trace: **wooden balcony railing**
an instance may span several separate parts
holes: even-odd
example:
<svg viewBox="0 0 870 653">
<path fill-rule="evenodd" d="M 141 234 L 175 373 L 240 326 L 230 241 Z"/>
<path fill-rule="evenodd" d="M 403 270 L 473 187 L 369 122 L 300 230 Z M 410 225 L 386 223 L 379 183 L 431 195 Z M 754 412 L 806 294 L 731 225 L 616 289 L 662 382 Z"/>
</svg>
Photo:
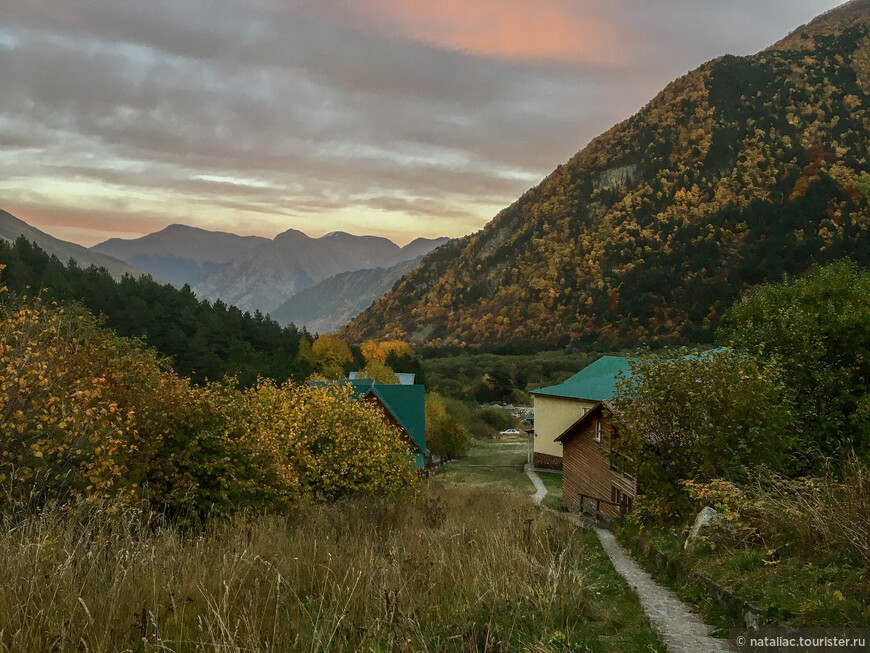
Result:
<svg viewBox="0 0 870 653">
<path fill-rule="evenodd" d="M 601 505 L 616 507 L 618 509 L 620 519 L 624 517 L 628 510 L 628 506 L 625 502 L 619 503 L 597 497 L 590 495 L 581 494 L 577 502 L 569 506 L 573 509 L 577 509 L 581 512 L 586 512 L 588 507 L 592 511 L 597 521 L 609 522 L 613 519 L 613 515 L 601 511 Z"/>
</svg>

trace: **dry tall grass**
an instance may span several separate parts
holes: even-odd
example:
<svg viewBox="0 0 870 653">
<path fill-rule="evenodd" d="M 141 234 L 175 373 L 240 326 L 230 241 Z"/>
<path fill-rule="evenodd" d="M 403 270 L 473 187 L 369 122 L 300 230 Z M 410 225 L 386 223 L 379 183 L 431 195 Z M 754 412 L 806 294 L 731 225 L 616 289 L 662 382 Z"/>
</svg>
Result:
<svg viewBox="0 0 870 653">
<path fill-rule="evenodd" d="M 772 541 L 789 540 L 809 551 L 839 552 L 852 558 L 870 572 L 870 465 L 854 457 L 845 462 L 837 475 L 831 469 L 821 476 L 792 480 L 780 478 L 764 479 L 754 488 L 752 516 L 762 534 Z"/>
<path fill-rule="evenodd" d="M 162 524 L 132 510 L 111 515 L 95 511 L 73 518 L 59 510 L 1 524 L 0 533 L 0 651 L 311 651 L 525 651 L 536 652 L 662 650 L 634 596 L 617 576 L 591 534 L 536 510 L 521 496 L 467 487 L 436 491 L 419 505 L 370 500 L 307 508 L 291 516 L 247 516 L 187 529 Z"/>
</svg>

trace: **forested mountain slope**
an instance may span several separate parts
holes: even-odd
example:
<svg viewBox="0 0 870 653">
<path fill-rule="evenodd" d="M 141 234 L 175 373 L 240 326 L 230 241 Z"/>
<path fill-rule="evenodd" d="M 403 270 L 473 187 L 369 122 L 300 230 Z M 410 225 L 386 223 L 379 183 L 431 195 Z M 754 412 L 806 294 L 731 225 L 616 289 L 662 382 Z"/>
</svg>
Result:
<svg viewBox="0 0 870 653">
<path fill-rule="evenodd" d="M 847 256 L 867 265 L 870 259 L 870 0 L 857 0 L 823 16 L 764 51 L 750 57 L 721 56 L 672 83 L 636 115 L 603 134 L 493 219 L 482 231 L 439 248 L 383 298 L 346 327 L 344 335 L 355 340 L 377 337 L 411 338 L 429 344 L 532 342 L 553 343 L 578 342 L 623 345 L 646 341 L 670 342 L 706 340 L 727 306 L 742 292 L 760 282 L 803 272 L 817 264 Z"/>
<path fill-rule="evenodd" d="M 233 375 L 243 387 L 251 385 L 261 376 L 283 381 L 291 378 L 301 382 L 312 370 L 311 366 L 297 356 L 301 339 L 309 337 L 292 326 L 284 327 L 258 313 L 252 315 L 219 301 L 212 303 L 198 299 L 188 287 L 177 289 L 169 284 L 157 282 L 147 275 L 137 278 L 127 274 L 118 282 L 104 269 L 64 264 L 21 236 L 13 243 L 0 240 L 0 285 L 19 296 L 39 293 L 45 302 L 57 301 L 61 303 L 80 302 L 95 314 L 104 316 L 106 324 L 120 335 L 138 337 L 170 359 L 176 372 L 200 383 Z M 3 301 L 13 301 L 4 292 Z"/>
<path fill-rule="evenodd" d="M 0 241 L 14 242 L 19 236 L 24 236 L 28 241 L 37 243 L 39 247 L 49 254 L 57 257 L 62 263 L 66 263 L 71 259 L 75 259 L 81 267 L 87 267 L 92 265 L 105 268 L 114 278 L 119 279 L 126 274 L 138 277 L 144 274 L 143 270 L 137 268 L 109 255 L 89 250 L 82 246 L 56 238 L 45 233 L 5 211 L 0 210 Z"/>
</svg>

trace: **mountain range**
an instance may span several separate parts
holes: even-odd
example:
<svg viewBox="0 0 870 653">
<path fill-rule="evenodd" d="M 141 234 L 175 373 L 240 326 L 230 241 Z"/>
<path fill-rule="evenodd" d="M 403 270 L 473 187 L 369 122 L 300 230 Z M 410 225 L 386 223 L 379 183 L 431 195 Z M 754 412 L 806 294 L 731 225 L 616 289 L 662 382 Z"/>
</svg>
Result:
<svg viewBox="0 0 870 653">
<path fill-rule="evenodd" d="M 817 265 L 845 256 L 870 265 L 870 0 L 854 0 L 814 20 L 762 52 L 747 57 L 721 56 L 673 82 L 636 114 L 602 134 L 474 234 L 451 242 L 426 256 L 420 265 L 342 331 L 348 339 L 405 338 L 430 345 L 528 342 L 620 346 L 643 342 L 707 341 L 730 303 L 757 284 L 801 274 Z"/>
<path fill-rule="evenodd" d="M 433 239 L 418 238 L 402 248 L 386 238 L 371 236 L 356 236 L 342 232 L 333 232 L 316 239 L 296 230 L 288 230 L 271 239 L 211 231 L 183 225 L 171 225 L 158 232 L 131 240 L 111 239 L 92 247 L 92 251 L 119 258 L 180 287 L 186 284 L 202 299 L 222 301 L 248 311 L 292 315 L 293 308 L 281 310 L 286 301 L 298 293 L 336 275 L 354 271 L 393 267 L 419 257 L 445 242 L 447 238 Z M 334 295 L 322 295 L 323 309 L 318 313 L 315 309 L 317 294 L 309 294 L 305 316 L 313 324 L 340 325 L 355 314 L 348 313 L 348 304 L 344 301 L 340 319 L 332 315 Z M 366 298 L 359 311 L 377 298 L 357 284 L 357 288 Z M 380 273 L 374 273 L 369 277 L 381 277 Z M 394 276 L 384 291 L 396 280 Z"/>
<path fill-rule="evenodd" d="M 420 256 L 387 268 L 364 269 L 342 273 L 328 278 L 313 286 L 294 295 L 272 313 L 271 317 L 282 325 L 294 324 L 299 327 L 304 327 L 311 333 L 324 333 L 336 331 L 389 291 L 400 278 L 409 273 L 419 264 L 423 257 Z"/>
<path fill-rule="evenodd" d="M 57 256 L 59 260 L 65 264 L 74 259 L 80 267 L 86 268 L 91 266 L 104 267 L 116 280 L 127 274 L 137 277 L 142 275 L 143 271 L 121 260 L 51 236 L 39 230 L 5 211 L 0 210 L 0 239 L 13 242 L 20 236 L 24 236 L 29 242 L 34 242 L 44 251 L 50 255 Z"/>
</svg>

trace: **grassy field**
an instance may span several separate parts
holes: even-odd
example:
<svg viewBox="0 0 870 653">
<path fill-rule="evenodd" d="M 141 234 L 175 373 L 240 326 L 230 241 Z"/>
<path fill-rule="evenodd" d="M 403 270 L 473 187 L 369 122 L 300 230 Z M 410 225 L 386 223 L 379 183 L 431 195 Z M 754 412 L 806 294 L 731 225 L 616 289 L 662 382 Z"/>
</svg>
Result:
<svg viewBox="0 0 870 653">
<path fill-rule="evenodd" d="M 112 514 L 95 506 L 79 512 L 48 510 L 39 515 L 0 520 L 0 652 L 87 651 L 422 652 L 487 652 L 572 653 L 578 651 L 664 651 L 634 595 L 613 568 L 593 533 L 534 508 L 528 497 L 534 488 L 522 471 L 526 443 L 479 442 L 467 458 L 451 464 L 429 482 L 419 500 L 405 504 L 385 499 L 363 499 L 301 509 L 293 515 L 244 515 L 196 526 L 174 525 L 129 509 Z"/>
<path fill-rule="evenodd" d="M 511 490 L 531 495 L 535 492 L 534 486 L 523 470 L 528 458 L 528 440 L 522 440 L 484 440 L 474 441 L 467 455 L 446 465 L 435 474 L 436 481 L 442 485 L 466 486 L 473 485 L 497 489 Z M 561 510 L 562 474 L 553 472 L 537 472 L 549 492 L 543 501 L 543 505 L 555 510 Z"/>
<path fill-rule="evenodd" d="M 109 515 L 99 509 L 76 515 L 55 511 L 17 521 L 6 520 L 0 528 L 0 651 L 240 651 L 383 652 L 452 651 L 564 653 L 571 651 L 663 651 L 636 599 L 610 565 L 593 534 L 534 508 L 524 495 L 472 486 L 431 489 L 419 503 L 401 504 L 385 500 L 363 500 L 306 508 L 291 516 L 245 516 L 188 529 L 164 524 L 132 511 Z"/>
<path fill-rule="evenodd" d="M 524 439 L 520 441 L 502 440 L 485 440 L 473 441 L 467 455 L 448 463 L 435 473 L 435 479 L 440 485 L 465 486 L 471 485 L 503 490 L 509 490 L 531 495 L 536 490 L 523 469 L 528 457 L 528 442 Z"/>
</svg>

